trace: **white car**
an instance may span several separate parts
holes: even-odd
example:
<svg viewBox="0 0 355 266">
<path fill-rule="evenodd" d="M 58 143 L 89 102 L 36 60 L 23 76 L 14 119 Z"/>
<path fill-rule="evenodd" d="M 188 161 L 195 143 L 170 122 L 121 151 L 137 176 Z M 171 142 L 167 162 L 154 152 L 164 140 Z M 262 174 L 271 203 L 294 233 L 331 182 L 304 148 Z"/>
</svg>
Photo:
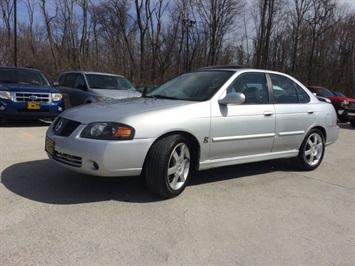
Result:
<svg viewBox="0 0 355 266">
<path fill-rule="evenodd" d="M 336 113 L 332 105 L 320 101 L 299 82 L 286 74 L 271 71 L 225 66 L 204 68 L 177 77 L 163 84 L 147 94 L 140 97 L 124 99 L 75 107 L 64 112 L 52 123 L 47 132 L 45 148 L 50 159 L 59 165 L 81 173 L 99 176 L 127 176 L 144 175 L 148 187 L 151 191 L 164 197 L 170 198 L 178 195 L 183 191 L 194 170 L 202 170 L 230 165 L 282 158 L 290 158 L 302 170 L 314 170 L 319 166 L 323 158 L 326 146 L 337 141 L 339 130 Z M 273 86 L 277 86 L 286 92 L 279 95 L 274 94 Z"/>
</svg>

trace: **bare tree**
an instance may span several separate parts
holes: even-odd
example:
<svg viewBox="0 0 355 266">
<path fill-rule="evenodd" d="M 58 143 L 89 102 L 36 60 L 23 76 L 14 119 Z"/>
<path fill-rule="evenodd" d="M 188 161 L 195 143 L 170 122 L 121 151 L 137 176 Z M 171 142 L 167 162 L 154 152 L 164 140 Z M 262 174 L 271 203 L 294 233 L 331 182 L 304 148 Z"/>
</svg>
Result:
<svg viewBox="0 0 355 266">
<path fill-rule="evenodd" d="M 202 0 L 195 0 L 195 6 L 200 17 L 202 23 L 209 37 L 209 50 L 206 65 L 214 65 L 218 63 L 218 59 L 223 47 L 223 43 L 226 38 L 227 34 L 231 32 L 236 26 L 235 21 L 238 16 L 242 14 L 244 3 L 243 1 L 231 0 L 210 0 L 206 1 Z"/>
<path fill-rule="evenodd" d="M 272 37 L 273 31 L 275 25 L 275 21 L 280 12 L 281 0 L 257 0 L 257 15 L 255 18 L 256 28 L 255 49 L 255 68 L 267 68 L 269 57 L 271 37 Z"/>
<path fill-rule="evenodd" d="M 318 82 L 319 78 L 315 77 L 314 62 L 315 57 L 317 57 L 320 51 L 319 48 L 317 50 L 317 45 L 319 40 L 326 32 L 337 24 L 340 20 L 334 16 L 335 14 L 335 5 L 333 0 L 321 0 L 323 1 L 316 0 L 312 0 L 311 12 L 306 20 L 310 28 L 310 53 L 308 61 L 308 74 L 307 83 L 311 83 Z"/>
<path fill-rule="evenodd" d="M 58 73 L 59 72 L 59 68 L 58 61 L 57 52 L 55 48 L 55 42 L 53 38 L 51 23 L 56 16 L 57 16 L 58 9 L 56 6 L 55 14 L 52 16 L 50 16 L 49 12 L 48 12 L 46 4 L 47 4 L 46 0 L 40 0 L 40 4 L 39 5 L 42 13 L 44 17 L 44 21 L 47 33 L 48 40 L 51 54 L 53 59 L 53 63 L 55 67 L 55 71 Z"/>
<path fill-rule="evenodd" d="M 12 59 L 11 59 L 14 53 L 13 48 L 12 42 L 14 36 L 12 31 L 13 31 L 12 25 L 13 17 L 13 8 L 14 8 L 12 0 L 1 0 L 0 3 L 2 20 L 4 25 L 5 31 L 5 38 L 3 39 L 2 52 L 1 50 L 2 57 L 0 61 L 4 64 L 11 64 Z"/>
</svg>

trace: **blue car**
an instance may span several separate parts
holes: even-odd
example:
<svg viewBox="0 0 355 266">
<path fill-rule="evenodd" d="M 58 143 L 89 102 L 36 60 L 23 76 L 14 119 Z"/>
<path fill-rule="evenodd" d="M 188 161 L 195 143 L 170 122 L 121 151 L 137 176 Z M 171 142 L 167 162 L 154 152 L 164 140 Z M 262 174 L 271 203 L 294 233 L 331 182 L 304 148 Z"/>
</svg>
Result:
<svg viewBox="0 0 355 266">
<path fill-rule="evenodd" d="M 0 66 L 0 124 L 5 122 L 8 119 L 52 119 L 64 111 L 64 101 L 61 93 L 52 86 L 45 74 L 41 71 L 36 69 L 20 67 Z"/>
</svg>

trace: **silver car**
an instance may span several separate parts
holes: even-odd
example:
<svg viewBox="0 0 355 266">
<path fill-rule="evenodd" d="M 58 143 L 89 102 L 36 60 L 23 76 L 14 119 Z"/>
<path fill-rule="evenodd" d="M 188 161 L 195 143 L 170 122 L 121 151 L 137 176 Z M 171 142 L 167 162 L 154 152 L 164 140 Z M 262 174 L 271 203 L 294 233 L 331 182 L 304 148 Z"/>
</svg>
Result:
<svg viewBox="0 0 355 266">
<path fill-rule="evenodd" d="M 133 176 L 142 174 L 145 178 L 148 188 L 154 193 L 169 198 L 179 195 L 184 189 L 194 171 L 245 163 L 281 158 L 291 158 L 295 165 L 304 170 L 314 170 L 319 166 L 323 158 L 326 146 L 337 141 L 339 130 L 336 113 L 332 105 L 320 101 L 297 80 L 289 76 L 278 72 L 225 66 L 205 68 L 181 75 L 163 84 L 154 90 L 137 98 L 122 99 L 104 103 L 98 103 L 72 108 L 61 114 L 47 130 L 45 149 L 50 159 L 59 165 L 81 173 L 99 176 Z"/>
</svg>

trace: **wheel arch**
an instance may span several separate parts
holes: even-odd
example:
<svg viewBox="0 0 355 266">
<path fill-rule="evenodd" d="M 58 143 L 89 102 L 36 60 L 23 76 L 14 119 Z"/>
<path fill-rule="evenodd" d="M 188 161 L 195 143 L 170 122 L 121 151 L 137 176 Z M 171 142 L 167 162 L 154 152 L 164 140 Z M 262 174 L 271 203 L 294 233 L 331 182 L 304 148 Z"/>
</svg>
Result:
<svg viewBox="0 0 355 266">
<path fill-rule="evenodd" d="M 172 131 L 164 134 L 159 137 L 151 144 L 149 149 L 145 157 L 143 167 L 142 169 L 144 169 L 146 164 L 148 154 L 151 148 L 157 141 L 172 135 L 181 135 L 188 139 L 189 143 L 191 146 L 191 150 L 193 154 L 193 157 L 191 157 L 195 160 L 192 163 L 194 164 L 193 169 L 197 169 L 198 167 L 199 160 L 200 156 L 200 144 L 196 137 L 192 134 L 188 132 L 184 131 Z"/>
<path fill-rule="evenodd" d="M 313 129 L 317 129 L 322 133 L 325 143 L 327 139 L 327 137 L 326 130 L 322 127 L 321 126 L 318 126 L 311 128 L 309 131 Z"/>
</svg>

